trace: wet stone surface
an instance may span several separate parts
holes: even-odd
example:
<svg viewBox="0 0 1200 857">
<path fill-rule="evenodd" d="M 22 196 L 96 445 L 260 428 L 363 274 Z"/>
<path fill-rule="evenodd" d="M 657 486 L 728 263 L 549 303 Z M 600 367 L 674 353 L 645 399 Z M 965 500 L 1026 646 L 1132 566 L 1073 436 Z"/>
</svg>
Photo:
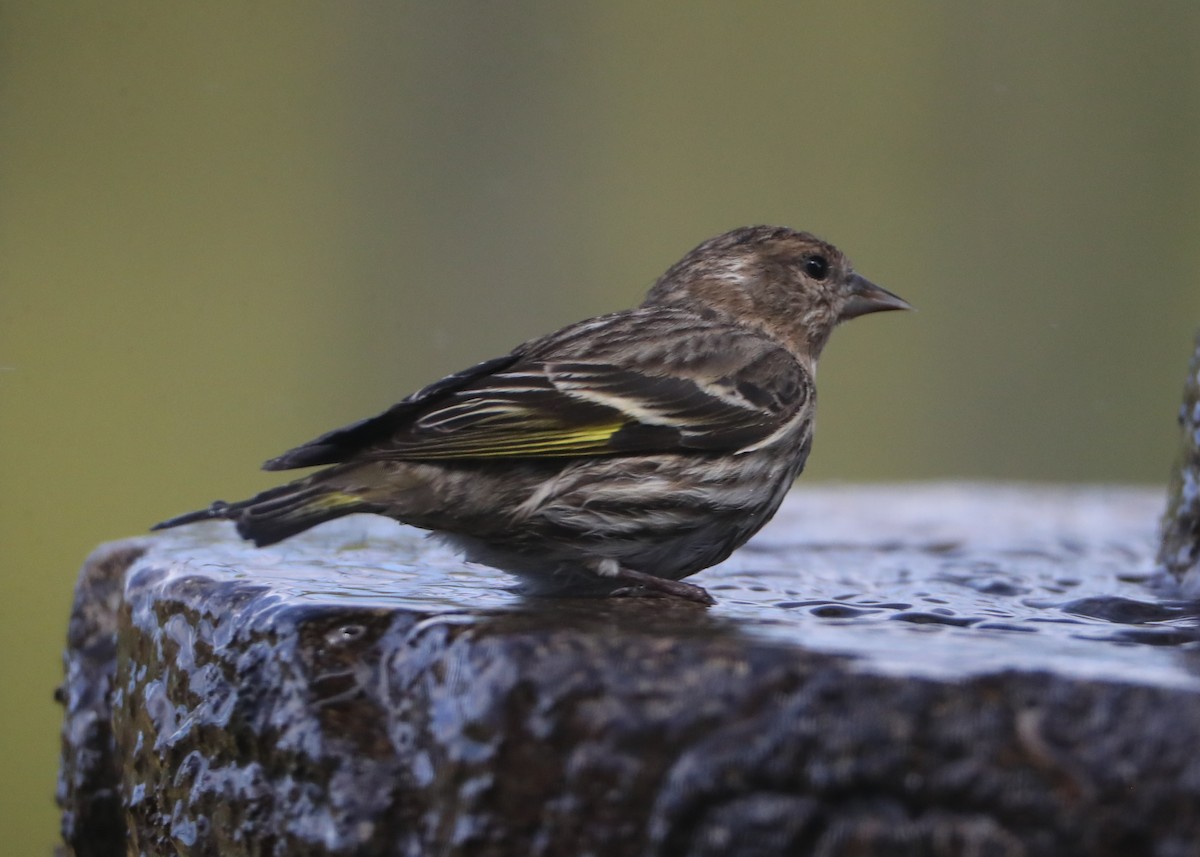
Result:
<svg viewBox="0 0 1200 857">
<path fill-rule="evenodd" d="M 1179 457 L 1172 475 L 1168 508 L 1163 520 L 1160 560 L 1181 582 L 1183 592 L 1190 597 L 1200 597 L 1200 335 L 1198 333 L 1194 352 L 1189 366 L 1179 418 L 1181 437 Z"/>
<path fill-rule="evenodd" d="M 414 531 L 368 515 L 344 519 L 264 551 L 240 543 L 226 524 L 203 525 L 101 548 L 84 567 L 73 613 L 65 685 L 64 755 L 59 794 L 68 846 L 74 854 L 449 855 L 1200 855 L 1200 656 L 1194 603 L 1182 599 L 1173 578 L 1155 572 L 1158 490 L 959 485 L 799 488 L 769 527 L 727 563 L 694 577 L 720 601 L 714 609 L 651 599 L 527 599 L 510 593 L 511 577 L 463 562 Z"/>
</svg>

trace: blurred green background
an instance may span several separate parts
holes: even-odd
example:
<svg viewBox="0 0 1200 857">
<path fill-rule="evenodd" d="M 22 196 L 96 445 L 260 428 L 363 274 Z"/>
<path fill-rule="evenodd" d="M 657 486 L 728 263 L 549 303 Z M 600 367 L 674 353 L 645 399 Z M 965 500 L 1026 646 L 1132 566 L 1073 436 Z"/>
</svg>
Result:
<svg viewBox="0 0 1200 857">
<path fill-rule="evenodd" d="M 0 730 L 6 750 L 0 805 L 8 853 L 47 854 L 57 834 L 53 796 L 59 711 L 51 700 L 76 568 L 92 547 L 218 497 L 236 498 L 277 481 L 256 471 L 259 462 L 324 430 L 379 410 L 426 381 L 583 316 L 634 304 L 661 270 L 702 239 L 737 225 L 767 221 L 811 229 L 841 245 L 863 273 L 918 305 L 920 313 L 866 318 L 838 332 L 822 363 L 820 425 L 808 478 L 875 480 L 948 477 L 1164 483 L 1176 444 L 1174 418 L 1200 302 L 1200 5 L 1188 2 L 842 3 L 49 3 L 0 1 L 0 574 Z"/>
</svg>

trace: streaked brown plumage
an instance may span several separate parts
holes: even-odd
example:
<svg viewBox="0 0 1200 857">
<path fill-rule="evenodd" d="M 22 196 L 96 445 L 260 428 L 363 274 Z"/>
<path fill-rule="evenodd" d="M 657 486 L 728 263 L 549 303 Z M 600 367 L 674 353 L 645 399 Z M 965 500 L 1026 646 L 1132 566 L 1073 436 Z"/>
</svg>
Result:
<svg viewBox="0 0 1200 857">
<path fill-rule="evenodd" d="M 812 440 L 815 364 L 836 323 L 870 312 L 909 308 L 903 300 L 859 277 L 839 250 L 809 234 L 776 226 L 739 228 L 702 243 L 659 278 L 640 307 L 578 322 L 430 385 L 380 415 L 329 433 L 264 464 L 268 471 L 329 464 L 321 471 L 238 503 L 223 503 L 164 522 L 157 529 L 208 519 L 232 519 L 241 535 L 264 547 L 327 520 L 356 512 L 375 512 L 437 533 L 473 559 L 522 576 L 532 591 L 550 593 L 644 592 L 676 595 L 711 604 L 705 590 L 679 580 L 726 558 L 770 519 L 805 462 Z"/>
</svg>

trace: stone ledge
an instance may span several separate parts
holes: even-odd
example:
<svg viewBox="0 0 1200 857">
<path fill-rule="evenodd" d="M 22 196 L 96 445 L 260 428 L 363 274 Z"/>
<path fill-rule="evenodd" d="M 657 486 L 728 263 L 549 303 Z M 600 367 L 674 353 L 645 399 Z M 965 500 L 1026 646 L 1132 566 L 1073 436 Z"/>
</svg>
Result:
<svg viewBox="0 0 1200 857">
<path fill-rule="evenodd" d="M 64 751 L 59 795 L 70 854 L 454 855 L 1164 855 L 1200 855 L 1200 692 L 1193 606 L 1175 599 L 1151 570 L 1160 492 L 1132 489 L 964 485 L 799 488 L 772 524 L 731 561 L 696 577 L 721 601 L 713 610 L 654 600 L 523 599 L 508 592 L 509 577 L 464 564 L 410 529 L 368 516 L 331 523 L 274 548 L 260 551 L 238 542 L 227 525 L 207 525 L 107 546 L 88 559 L 78 585 L 66 661 Z"/>
</svg>

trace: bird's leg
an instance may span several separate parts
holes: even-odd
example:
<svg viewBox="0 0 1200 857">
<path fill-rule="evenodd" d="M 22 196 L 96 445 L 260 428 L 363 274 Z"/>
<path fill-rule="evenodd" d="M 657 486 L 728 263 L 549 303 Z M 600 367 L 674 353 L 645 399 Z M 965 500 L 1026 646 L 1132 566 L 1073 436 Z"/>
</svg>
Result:
<svg viewBox="0 0 1200 857">
<path fill-rule="evenodd" d="M 696 585 L 659 577 L 620 566 L 615 560 L 607 559 L 597 565 L 596 572 L 599 576 L 606 577 L 632 585 L 615 591 L 614 595 L 634 594 L 631 590 L 640 589 L 644 595 L 676 597 L 708 606 L 716 604 L 715 599 L 703 588 Z"/>
</svg>

